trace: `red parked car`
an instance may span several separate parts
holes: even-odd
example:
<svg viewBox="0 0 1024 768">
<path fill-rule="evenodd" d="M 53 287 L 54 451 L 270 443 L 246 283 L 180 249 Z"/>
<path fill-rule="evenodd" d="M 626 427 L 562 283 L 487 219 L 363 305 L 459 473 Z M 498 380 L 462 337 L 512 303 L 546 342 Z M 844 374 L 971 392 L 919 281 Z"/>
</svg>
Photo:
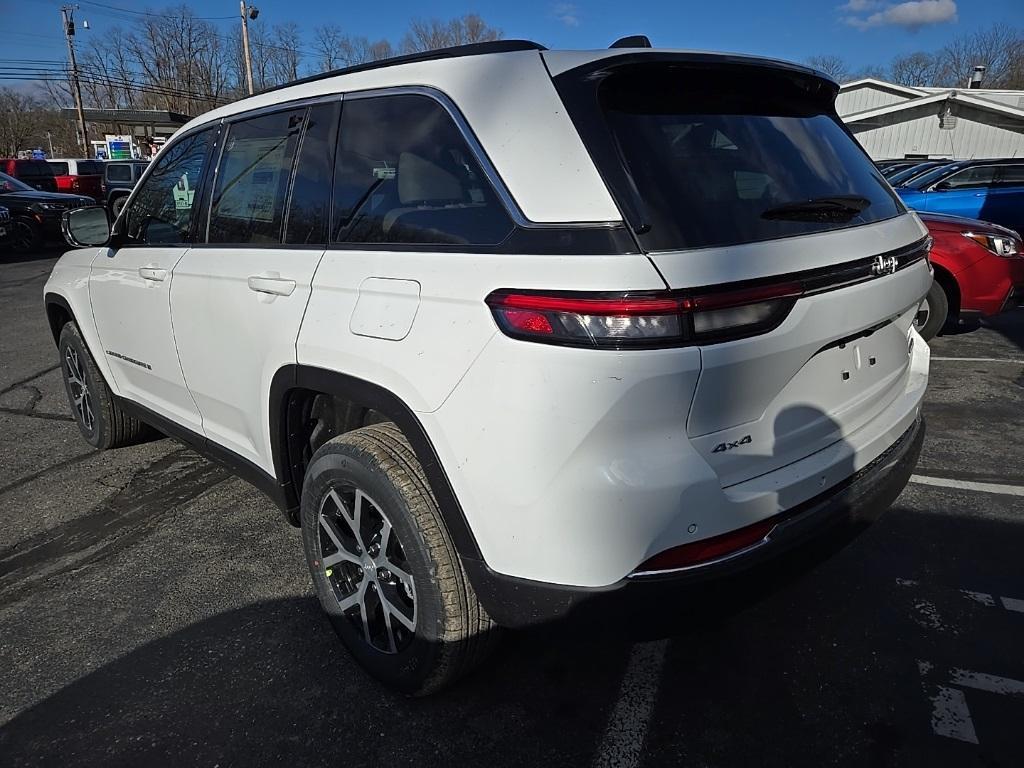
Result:
<svg viewBox="0 0 1024 768">
<path fill-rule="evenodd" d="M 31 187 L 41 191 L 58 192 L 55 176 L 51 168 L 45 160 L 29 159 L 0 158 L 0 172 L 19 180 Z"/>
<path fill-rule="evenodd" d="M 47 161 L 56 178 L 57 191 L 61 192 L 87 195 L 99 200 L 102 195 L 101 185 L 104 171 L 103 163 L 97 160 L 60 158 Z"/>
<path fill-rule="evenodd" d="M 919 212 L 922 222 L 927 226 L 934 241 L 930 257 L 936 277 L 917 320 L 918 331 L 926 341 L 935 336 L 947 321 L 961 318 L 991 316 L 1024 304 L 1024 246 L 1018 233 L 997 225 L 972 219 L 949 215 Z"/>
</svg>

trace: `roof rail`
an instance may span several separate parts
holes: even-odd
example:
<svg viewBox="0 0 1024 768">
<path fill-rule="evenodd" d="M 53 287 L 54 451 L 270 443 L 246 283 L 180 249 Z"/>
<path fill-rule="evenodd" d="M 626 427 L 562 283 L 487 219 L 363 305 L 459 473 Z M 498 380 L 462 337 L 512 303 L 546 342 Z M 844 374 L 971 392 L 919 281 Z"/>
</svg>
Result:
<svg viewBox="0 0 1024 768">
<path fill-rule="evenodd" d="M 515 40 L 499 40 L 462 45 L 397 56 L 320 73 L 259 91 L 259 93 L 268 93 L 296 85 L 313 82 L 337 76 L 410 63 L 460 57 L 509 52 L 534 50 L 541 51 L 548 49 L 544 46 L 533 41 L 513 39 Z"/>
</svg>

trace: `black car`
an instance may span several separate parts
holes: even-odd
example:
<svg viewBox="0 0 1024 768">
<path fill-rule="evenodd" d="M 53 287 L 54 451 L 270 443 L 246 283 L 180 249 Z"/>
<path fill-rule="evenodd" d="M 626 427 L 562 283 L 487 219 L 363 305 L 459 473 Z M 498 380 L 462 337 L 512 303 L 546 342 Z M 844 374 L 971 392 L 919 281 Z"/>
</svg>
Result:
<svg viewBox="0 0 1024 768">
<path fill-rule="evenodd" d="M 104 163 L 104 171 L 101 186 L 104 202 L 115 216 L 119 214 L 131 191 L 143 174 L 148 165 L 147 161 L 127 160 L 123 161 L 108 161 Z"/>
<path fill-rule="evenodd" d="M 9 211 L 10 218 L 8 239 L 4 246 L 17 252 L 28 252 L 39 249 L 47 239 L 60 239 L 60 221 L 65 210 L 95 204 L 92 198 L 79 195 L 39 191 L 4 173 L 0 173 L 0 204 Z"/>
<path fill-rule="evenodd" d="M 10 213 L 6 207 L 0 206 L 0 249 L 6 249 L 12 233 L 12 223 Z"/>
</svg>

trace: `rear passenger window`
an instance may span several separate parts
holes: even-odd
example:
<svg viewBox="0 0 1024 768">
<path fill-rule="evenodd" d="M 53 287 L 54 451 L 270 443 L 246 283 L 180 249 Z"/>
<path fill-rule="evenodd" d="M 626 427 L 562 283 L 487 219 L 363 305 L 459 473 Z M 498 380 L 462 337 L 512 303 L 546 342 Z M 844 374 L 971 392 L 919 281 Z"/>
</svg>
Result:
<svg viewBox="0 0 1024 768">
<path fill-rule="evenodd" d="M 306 129 L 301 142 L 289 206 L 285 242 L 291 244 L 305 245 L 326 243 L 329 224 L 331 193 L 340 106 L 340 102 L 315 105 L 310 109 Z"/>
<path fill-rule="evenodd" d="M 132 181 L 132 174 L 131 167 L 127 165 L 111 165 L 106 167 L 106 175 L 108 180 L 113 181 Z"/>
<path fill-rule="evenodd" d="M 999 179 L 999 184 L 1010 186 L 1017 186 L 1024 185 L 1024 165 L 1014 165 L 1012 166 L 1006 166 L 1002 167 Z"/>
<path fill-rule="evenodd" d="M 450 114 L 437 101 L 422 95 L 398 95 L 346 100 L 343 105 L 334 192 L 333 242 L 410 244 L 487 245 L 500 243 L 514 227 Z"/>
<path fill-rule="evenodd" d="M 67 162 L 50 162 L 49 164 L 55 175 L 69 175 L 69 166 Z"/>
<path fill-rule="evenodd" d="M 241 244 L 280 243 L 281 239 L 289 181 L 306 110 L 302 108 L 248 119 L 230 125 L 218 170 L 210 216 L 208 242 Z"/>
</svg>

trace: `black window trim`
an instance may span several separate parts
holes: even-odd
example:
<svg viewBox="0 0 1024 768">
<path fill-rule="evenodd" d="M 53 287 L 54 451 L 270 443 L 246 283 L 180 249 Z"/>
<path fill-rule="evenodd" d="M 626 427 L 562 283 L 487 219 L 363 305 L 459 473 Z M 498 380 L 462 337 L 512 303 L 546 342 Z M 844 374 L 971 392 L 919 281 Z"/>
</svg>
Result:
<svg viewBox="0 0 1024 768">
<path fill-rule="evenodd" d="M 194 230 L 187 245 L 192 248 L 224 248 L 231 244 L 209 243 L 208 235 L 212 204 L 212 191 L 215 187 L 223 153 L 225 130 L 230 124 L 255 117 L 333 101 L 341 102 L 343 119 L 345 100 L 397 95 L 424 95 L 439 103 L 449 114 L 515 226 L 502 243 L 491 245 L 421 244 L 409 243 L 358 243 L 340 242 L 323 245 L 294 245 L 282 243 L 244 244 L 246 248 L 272 248 L 368 251 L 480 253 L 521 253 L 539 255 L 572 255 L 583 253 L 594 255 L 619 255 L 641 253 L 624 220 L 605 221 L 537 222 L 527 218 L 516 202 L 460 110 L 447 94 L 434 86 L 402 85 L 325 94 L 279 102 L 213 119 L 174 137 L 174 143 L 214 126 L 221 127 L 217 143 L 204 171 L 202 207 L 198 218 L 203 223 L 201 230 Z M 142 186 L 145 175 L 136 186 Z"/>
</svg>

